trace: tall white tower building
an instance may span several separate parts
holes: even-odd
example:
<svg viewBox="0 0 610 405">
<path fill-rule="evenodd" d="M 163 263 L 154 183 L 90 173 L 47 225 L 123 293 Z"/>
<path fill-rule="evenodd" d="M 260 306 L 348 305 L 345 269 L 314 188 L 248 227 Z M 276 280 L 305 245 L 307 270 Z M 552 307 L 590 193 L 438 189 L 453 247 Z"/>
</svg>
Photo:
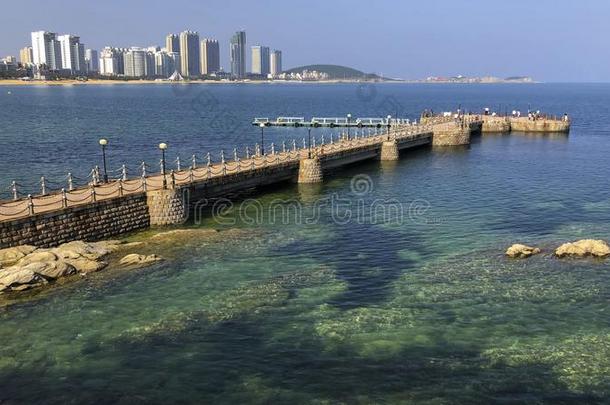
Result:
<svg viewBox="0 0 610 405">
<path fill-rule="evenodd" d="M 68 70 L 72 73 L 83 73 L 86 71 L 85 56 L 85 51 L 84 44 L 80 44 L 80 37 L 67 34 L 58 36 L 57 38 L 60 44 L 61 52 L 62 69 Z"/>
<path fill-rule="evenodd" d="M 209 39 L 203 39 L 201 42 L 201 75 L 207 75 L 221 71 L 220 70 L 220 58 L 219 43 L 217 40 Z"/>
<path fill-rule="evenodd" d="M 180 34 L 180 48 L 181 68 L 181 72 L 184 77 L 191 78 L 198 77 L 201 71 L 200 66 L 200 42 L 198 32 L 185 31 Z"/>
<path fill-rule="evenodd" d="M 269 47 L 256 45 L 252 47 L 252 74 L 268 75 L 270 72 L 270 58 Z"/>
<path fill-rule="evenodd" d="M 274 50 L 270 55 L 270 74 L 275 77 L 282 73 L 282 52 L 279 50 Z"/>
<path fill-rule="evenodd" d="M 32 44 L 32 51 L 33 63 L 37 66 L 45 65 L 50 70 L 60 70 L 62 66 L 61 50 L 59 42 L 55 33 L 44 31 L 31 32 Z"/>
</svg>

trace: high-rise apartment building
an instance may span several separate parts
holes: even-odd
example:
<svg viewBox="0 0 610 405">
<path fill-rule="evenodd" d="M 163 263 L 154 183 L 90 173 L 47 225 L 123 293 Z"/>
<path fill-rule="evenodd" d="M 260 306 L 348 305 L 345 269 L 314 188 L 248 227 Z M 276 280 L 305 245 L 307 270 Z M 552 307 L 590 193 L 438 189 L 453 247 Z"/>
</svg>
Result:
<svg viewBox="0 0 610 405">
<path fill-rule="evenodd" d="M 22 65 L 27 66 L 33 64 L 33 48 L 30 46 L 26 46 L 20 50 L 20 61 Z"/>
<path fill-rule="evenodd" d="M 246 73 L 246 35 L 245 31 L 237 31 L 233 36 L 230 41 L 230 49 L 231 71 L 232 76 L 236 78 L 241 78 L 245 77 Z"/>
<path fill-rule="evenodd" d="M 123 50 L 117 48 L 105 47 L 100 54 L 100 74 L 106 76 L 115 76 L 120 75 L 124 73 L 124 65 Z"/>
<path fill-rule="evenodd" d="M 150 63 L 150 61 L 147 50 L 141 48 L 137 48 L 133 47 L 135 48 L 131 48 L 124 53 L 124 72 L 125 76 L 129 77 L 140 78 L 147 77 L 149 72 L 147 68 L 147 63 Z M 152 65 L 153 73 L 154 71 L 154 61 Z"/>
<path fill-rule="evenodd" d="M 279 50 L 274 50 L 270 55 L 270 74 L 275 77 L 282 73 L 282 52 Z"/>
<path fill-rule="evenodd" d="M 85 51 L 84 44 L 80 44 L 80 37 L 71 35 L 61 35 L 56 38 L 60 42 L 61 54 L 62 69 L 74 73 L 83 73 L 86 71 L 85 58 Z"/>
<path fill-rule="evenodd" d="M 201 42 L 201 75 L 209 75 L 220 71 L 220 58 L 219 43 L 217 40 L 209 39 L 203 39 Z"/>
<path fill-rule="evenodd" d="M 186 78 L 194 78 L 200 76 L 201 69 L 200 68 L 200 42 L 198 32 L 185 31 L 180 34 L 180 48 L 181 70 L 182 76 Z"/>
<path fill-rule="evenodd" d="M 61 47 L 56 34 L 54 33 L 43 31 L 31 32 L 33 63 L 37 66 L 45 65 L 48 70 L 60 70 L 62 66 Z"/>
<path fill-rule="evenodd" d="M 268 75 L 270 72 L 270 56 L 269 47 L 257 45 L 251 48 L 252 58 L 252 74 Z"/>
<path fill-rule="evenodd" d="M 169 53 L 176 52 L 174 53 L 179 53 L 180 51 L 180 40 L 178 35 L 173 34 L 169 34 L 166 38 L 166 51 Z"/>
<path fill-rule="evenodd" d="M 90 49 L 86 49 L 85 52 L 85 61 L 87 73 L 98 73 L 100 69 L 99 68 L 99 60 L 98 53 L 96 50 Z"/>
<path fill-rule="evenodd" d="M 178 53 L 169 53 L 163 50 L 155 53 L 155 76 L 159 77 L 166 78 L 170 77 L 176 70 L 175 62 L 176 58 L 172 55 L 178 55 Z"/>
</svg>

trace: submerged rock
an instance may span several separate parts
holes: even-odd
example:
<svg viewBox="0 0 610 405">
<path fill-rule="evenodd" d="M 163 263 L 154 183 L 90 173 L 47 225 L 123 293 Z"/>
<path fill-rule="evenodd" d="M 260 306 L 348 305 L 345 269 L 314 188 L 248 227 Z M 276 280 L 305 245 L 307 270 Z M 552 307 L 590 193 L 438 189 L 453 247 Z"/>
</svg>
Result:
<svg viewBox="0 0 610 405">
<path fill-rule="evenodd" d="M 555 256 L 562 257 L 571 256 L 582 257 L 586 256 L 603 257 L 610 255 L 610 248 L 606 242 L 602 240 L 586 239 L 564 244 L 557 248 L 555 252 Z"/>
<path fill-rule="evenodd" d="M 508 256 L 512 258 L 527 258 L 533 255 L 537 254 L 541 252 L 539 248 L 537 248 L 521 244 L 514 244 L 509 247 L 505 253 Z"/>
<path fill-rule="evenodd" d="M 152 254 L 153 255 L 130 254 L 125 256 L 121 259 L 119 263 L 126 266 L 135 266 L 140 267 L 149 265 L 156 262 L 164 260 L 162 257 Z"/>
</svg>

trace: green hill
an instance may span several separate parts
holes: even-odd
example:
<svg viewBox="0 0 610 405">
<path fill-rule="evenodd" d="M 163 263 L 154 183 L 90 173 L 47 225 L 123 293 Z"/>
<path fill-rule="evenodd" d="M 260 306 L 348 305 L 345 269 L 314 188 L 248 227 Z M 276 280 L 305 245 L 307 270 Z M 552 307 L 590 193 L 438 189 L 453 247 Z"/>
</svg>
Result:
<svg viewBox="0 0 610 405">
<path fill-rule="evenodd" d="M 352 80 L 356 79 L 365 80 L 378 80 L 383 79 L 379 76 L 371 73 L 367 73 L 348 67 L 337 65 L 331 65 L 317 64 L 315 65 L 310 65 L 297 67 L 284 71 L 284 73 L 301 73 L 303 70 L 323 72 L 328 74 L 331 80 Z"/>
</svg>

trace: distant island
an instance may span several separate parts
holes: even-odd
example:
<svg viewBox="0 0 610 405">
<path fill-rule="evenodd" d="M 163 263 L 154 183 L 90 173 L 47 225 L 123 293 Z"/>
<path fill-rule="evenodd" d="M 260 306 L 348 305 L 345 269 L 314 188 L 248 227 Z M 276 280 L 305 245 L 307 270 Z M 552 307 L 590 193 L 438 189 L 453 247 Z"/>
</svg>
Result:
<svg viewBox="0 0 610 405">
<path fill-rule="evenodd" d="M 284 71 L 279 77 L 280 79 L 289 80 L 316 81 L 337 81 L 341 80 L 346 81 L 378 81 L 395 80 L 385 78 L 373 73 L 366 73 L 356 69 L 340 65 L 320 64 L 309 65 L 297 67 Z"/>
</svg>

